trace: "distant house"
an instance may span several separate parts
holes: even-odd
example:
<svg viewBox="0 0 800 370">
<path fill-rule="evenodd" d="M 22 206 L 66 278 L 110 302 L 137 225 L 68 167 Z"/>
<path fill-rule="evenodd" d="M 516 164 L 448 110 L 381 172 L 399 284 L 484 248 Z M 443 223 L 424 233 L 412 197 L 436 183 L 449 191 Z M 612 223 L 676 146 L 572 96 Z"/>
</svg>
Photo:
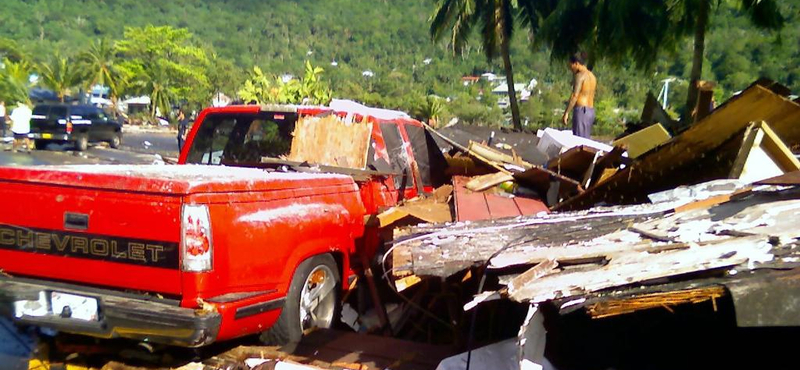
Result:
<svg viewBox="0 0 800 370">
<path fill-rule="evenodd" d="M 528 85 L 524 83 L 514 83 L 514 89 L 520 97 L 521 99 L 526 100 L 530 96 L 530 92 L 528 89 Z M 505 82 L 496 87 L 492 90 L 492 94 L 496 95 L 507 96 L 508 94 L 508 86 Z"/>
<path fill-rule="evenodd" d="M 481 78 L 482 78 L 489 82 L 493 82 L 498 79 L 496 74 L 488 72 L 487 72 L 482 74 L 481 73 Z"/>
<path fill-rule="evenodd" d="M 496 87 L 492 90 L 492 94 L 499 96 L 498 103 L 499 108 L 507 108 L 509 104 L 508 93 L 508 87 L 507 83 L 502 83 Z M 528 88 L 528 84 L 522 83 L 515 83 L 514 88 L 520 101 L 526 101 L 530 99 L 531 92 Z"/>
<path fill-rule="evenodd" d="M 121 107 L 123 111 L 130 115 L 131 114 L 139 113 L 148 111 L 151 101 L 149 96 L 141 96 L 137 97 L 131 97 L 122 101 L 121 103 Z"/>
<path fill-rule="evenodd" d="M 482 78 L 479 76 L 463 76 L 461 79 L 462 83 L 464 86 L 468 86 L 477 83 Z"/>
</svg>

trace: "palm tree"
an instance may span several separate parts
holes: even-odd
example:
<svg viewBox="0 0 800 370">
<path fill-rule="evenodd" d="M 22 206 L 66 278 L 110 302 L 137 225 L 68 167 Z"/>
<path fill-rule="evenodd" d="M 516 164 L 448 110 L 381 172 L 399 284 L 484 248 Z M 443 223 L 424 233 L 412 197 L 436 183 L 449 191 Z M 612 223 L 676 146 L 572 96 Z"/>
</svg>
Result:
<svg viewBox="0 0 800 370">
<path fill-rule="evenodd" d="M 32 67 L 27 61 L 21 60 L 16 62 L 5 59 L 3 63 L 5 67 L 0 72 L 0 93 L 7 102 L 22 102 L 26 104 L 30 104 L 30 100 L 29 96 L 30 90 L 33 85 L 30 81 L 30 76 L 32 72 Z"/>
<path fill-rule="evenodd" d="M 692 65 L 690 76 L 690 82 L 684 114 L 684 120 L 688 121 L 692 110 L 696 103 L 698 94 L 697 83 L 701 78 L 705 46 L 705 35 L 707 31 L 713 0 L 669 0 L 671 13 L 679 26 L 694 29 L 694 43 Z M 778 30 L 783 27 L 785 21 L 778 6 L 778 0 L 738 0 L 741 11 L 747 15 L 753 25 L 766 30 Z"/>
<path fill-rule="evenodd" d="M 76 63 L 69 59 L 55 54 L 48 62 L 44 63 L 39 66 L 41 83 L 52 90 L 57 94 L 60 101 L 64 103 L 65 96 L 70 94 L 70 92 L 73 88 L 86 85 L 86 76 Z"/>
<path fill-rule="evenodd" d="M 112 102 L 112 105 L 116 105 L 116 101 L 119 96 L 120 90 L 121 74 L 116 65 L 117 59 L 113 44 L 109 41 L 105 39 L 100 39 L 92 43 L 89 48 L 80 54 L 78 58 L 82 67 L 88 75 L 88 80 L 90 87 L 99 84 L 109 88 L 109 97 Z"/>
<path fill-rule="evenodd" d="M 626 65 L 631 62 L 642 70 L 649 70 L 663 52 L 676 52 L 680 47 L 684 37 L 693 35 L 694 43 L 692 67 L 690 75 L 691 82 L 684 112 L 684 121 L 688 120 L 697 99 L 696 81 L 701 79 L 705 39 L 712 7 L 720 4 L 721 0 L 668 0 L 652 1 L 630 0 L 561 0 L 549 17 L 540 23 L 539 37 L 552 51 L 554 57 L 563 58 L 581 48 L 589 50 L 589 65 L 600 57 L 618 65 Z M 776 30 L 783 26 L 784 20 L 778 7 L 778 0 L 736 0 L 745 14 L 749 17 L 753 24 L 763 29 Z"/>
<path fill-rule="evenodd" d="M 522 128 L 520 118 L 518 103 L 514 85 L 513 70 L 510 55 L 510 44 L 515 28 L 515 22 L 521 17 L 526 20 L 534 19 L 545 15 L 537 15 L 540 8 L 538 3 L 549 3 L 549 1 L 526 0 L 529 2 L 514 0 L 440 0 L 431 21 L 430 32 L 432 38 L 435 42 L 443 39 L 446 34 L 450 34 L 450 45 L 454 52 L 460 52 L 467 42 L 474 27 L 479 29 L 483 48 L 487 58 L 491 61 L 499 54 L 502 58 L 508 89 L 508 93 L 514 128 L 518 130 Z"/>
<path fill-rule="evenodd" d="M 16 41 L 4 37 L 0 37 L 0 58 L 8 59 L 13 62 L 19 62 L 23 60 L 29 60 L 28 56 L 19 46 Z"/>
<path fill-rule="evenodd" d="M 428 95 L 421 101 L 417 105 L 414 109 L 413 113 L 415 117 L 425 122 L 434 127 L 436 127 L 439 119 L 444 111 L 444 104 L 442 98 L 432 95 Z"/>
</svg>

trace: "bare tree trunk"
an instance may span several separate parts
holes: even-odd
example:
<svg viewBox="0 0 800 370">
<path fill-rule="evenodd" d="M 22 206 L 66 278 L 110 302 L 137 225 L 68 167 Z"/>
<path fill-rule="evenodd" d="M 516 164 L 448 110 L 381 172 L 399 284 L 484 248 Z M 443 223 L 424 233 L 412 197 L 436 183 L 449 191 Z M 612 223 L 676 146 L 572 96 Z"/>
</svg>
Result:
<svg viewBox="0 0 800 370">
<path fill-rule="evenodd" d="M 510 42 L 505 34 L 501 38 L 501 50 L 504 67 L 506 75 L 506 79 L 508 90 L 509 101 L 511 109 L 513 126 L 515 130 L 521 130 L 522 128 L 516 92 L 514 86 L 513 71 L 510 56 L 510 50 L 509 46 Z"/>
<path fill-rule="evenodd" d="M 683 119 L 687 124 L 692 122 L 694 109 L 697 101 L 698 92 L 697 83 L 701 78 L 703 66 L 705 35 L 709 17 L 710 3 L 711 0 L 704 0 L 700 2 L 700 7 L 698 10 L 698 17 L 696 21 L 694 40 L 694 51 L 692 64 L 692 68 L 690 76 L 690 83 L 687 97 L 686 106 Z"/>
</svg>

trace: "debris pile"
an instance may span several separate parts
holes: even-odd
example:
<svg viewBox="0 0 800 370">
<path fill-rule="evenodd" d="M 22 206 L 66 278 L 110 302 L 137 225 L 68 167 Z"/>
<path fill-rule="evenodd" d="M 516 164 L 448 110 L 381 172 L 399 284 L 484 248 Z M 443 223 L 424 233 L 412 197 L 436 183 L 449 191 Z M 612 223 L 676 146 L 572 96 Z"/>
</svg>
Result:
<svg viewBox="0 0 800 370">
<path fill-rule="evenodd" d="M 710 304 L 716 312 L 720 301 L 730 300 L 735 308 L 735 326 L 743 327 L 799 326 L 800 233 L 794 226 L 800 215 L 800 162 L 791 149 L 800 146 L 800 104 L 787 98 L 788 90 L 770 81 L 761 79 L 714 110 L 698 113 L 694 123 L 683 128 L 652 111 L 644 113 L 656 119 L 607 145 L 549 129 L 539 132 L 538 148 L 548 159 L 542 163 L 530 163 L 474 141 L 467 146 L 451 143 L 459 152 L 448 157 L 449 163 L 468 177 L 453 177 L 456 222 L 413 225 L 395 234 L 387 260 L 399 291 L 429 279 L 465 282 L 482 275 L 478 290 L 463 307 L 465 311 L 479 309 L 485 302 L 506 300 L 530 305 L 532 313 L 545 304 L 561 316 L 580 311 L 594 319 L 624 316 L 636 312 L 661 309 L 671 312 L 678 306 Z M 509 217 L 464 217 L 462 210 L 484 207 L 490 216 L 498 206 L 489 195 L 512 188 L 514 196 L 538 198 L 550 211 L 510 213 Z M 483 291 L 487 274 L 492 283 Z M 469 160 L 477 165 L 460 165 Z M 484 173 L 471 171 L 478 166 Z"/>
</svg>

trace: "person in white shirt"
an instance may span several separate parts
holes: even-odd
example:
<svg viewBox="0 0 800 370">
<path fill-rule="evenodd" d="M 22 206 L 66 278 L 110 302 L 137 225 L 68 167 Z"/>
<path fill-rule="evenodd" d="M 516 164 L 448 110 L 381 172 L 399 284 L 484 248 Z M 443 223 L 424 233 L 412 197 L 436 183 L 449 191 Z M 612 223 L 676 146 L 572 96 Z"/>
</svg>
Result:
<svg viewBox="0 0 800 370">
<path fill-rule="evenodd" d="M 15 153 L 20 143 L 24 143 L 26 149 L 29 153 L 32 145 L 28 136 L 30 132 L 30 122 L 32 115 L 31 108 L 20 101 L 11 113 L 10 118 L 12 125 L 11 130 L 14 135 L 14 142 L 12 146 L 12 149 Z"/>
</svg>

